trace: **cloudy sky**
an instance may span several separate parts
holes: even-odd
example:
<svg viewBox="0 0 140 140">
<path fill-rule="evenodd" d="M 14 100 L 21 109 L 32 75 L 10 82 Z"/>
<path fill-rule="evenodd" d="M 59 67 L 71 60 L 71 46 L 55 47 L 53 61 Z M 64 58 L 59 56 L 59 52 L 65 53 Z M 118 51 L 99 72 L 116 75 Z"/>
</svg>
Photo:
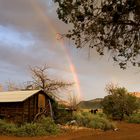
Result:
<svg viewBox="0 0 140 140">
<path fill-rule="evenodd" d="M 57 18 L 56 9 L 55 5 L 49 0 L 0 0 L 0 83 L 4 85 L 8 80 L 15 81 L 13 82 L 20 83 L 30 80 L 30 74 L 28 69 L 29 65 L 31 66 L 35 66 L 47 64 L 50 68 L 50 76 L 56 77 L 58 79 L 62 79 L 68 81 L 73 81 L 80 86 L 76 86 L 74 91 L 75 93 L 80 92 L 81 96 L 84 100 L 105 96 L 106 94 L 104 90 L 106 84 L 111 82 L 119 84 L 120 86 L 124 86 L 130 91 L 140 91 L 140 73 L 138 69 L 130 67 L 126 70 L 121 70 L 117 64 L 113 63 L 109 54 L 103 57 L 98 56 L 92 49 L 90 52 L 90 59 L 88 56 L 88 49 L 76 49 L 72 42 L 65 39 L 57 40 L 58 33 L 65 33 L 69 27 L 63 23 Z"/>
</svg>

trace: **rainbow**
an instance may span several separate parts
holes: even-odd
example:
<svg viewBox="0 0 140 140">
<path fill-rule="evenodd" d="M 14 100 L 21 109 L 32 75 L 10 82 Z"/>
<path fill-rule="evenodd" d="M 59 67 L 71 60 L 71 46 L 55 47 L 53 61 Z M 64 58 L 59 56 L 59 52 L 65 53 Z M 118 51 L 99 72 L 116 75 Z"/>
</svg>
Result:
<svg viewBox="0 0 140 140">
<path fill-rule="evenodd" d="M 76 96 L 78 97 L 79 101 L 82 97 L 80 85 L 80 81 L 79 81 L 75 66 L 73 63 L 69 53 L 66 47 L 65 48 L 64 40 L 62 39 L 60 40 L 59 41 L 59 42 L 62 48 L 66 55 L 66 58 L 69 64 L 69 68 L 72 74 L 73 78 L 76 88 L 76 94 L 77 92 Z M 53 24 L 48 18 L 45 14 L 41 7 L 39 3 L 36 3 L 38 2 L 34 0 L 30 0 L 31 4 L 34 9 L 38 14 L 41 19 L 41 21 L 42 19 L 44 23 L 45 21 L 45 23 L 49 28 L 51 31 L 52 36 L 56 37 L 55 38 L 55 42 L 58 43 L 58 38 L 57 40 L 56 35 L 58 35 L 58 33 L 54 26 L 53 25 Z"/>
</svg>

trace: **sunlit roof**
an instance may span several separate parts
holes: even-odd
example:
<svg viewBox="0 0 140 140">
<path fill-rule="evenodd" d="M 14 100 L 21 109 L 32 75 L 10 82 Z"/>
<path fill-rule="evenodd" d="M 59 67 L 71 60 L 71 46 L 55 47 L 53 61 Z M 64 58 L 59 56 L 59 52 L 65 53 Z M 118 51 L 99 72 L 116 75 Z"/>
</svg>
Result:
<svg viewBox="0 0 140 140">
<path fill-rule="evenodd" d="M 25 100 L 38 92 L 40 91 L 38 90 L 29 90 L 27 91 L 12 91 L 4 92 L 0 92 L 0 103 L 5 102 L 21 102 Z"/>
</svg>

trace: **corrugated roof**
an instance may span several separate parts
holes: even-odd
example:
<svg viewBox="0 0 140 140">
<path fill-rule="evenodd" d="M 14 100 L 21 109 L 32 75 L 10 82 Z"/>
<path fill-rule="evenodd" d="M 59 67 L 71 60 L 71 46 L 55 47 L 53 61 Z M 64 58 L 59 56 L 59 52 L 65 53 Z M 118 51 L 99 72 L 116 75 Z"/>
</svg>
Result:
<svg viewBox="0 0 140 140">
<path fill-rule="evenodd" d="M 21 102 L 25 100 L 35 94 L 41 90 L 29 90 L 27 91 L 12 91 L 4 92 L 0 92 L 0 103 L 5 102 Z"/>
</svg>

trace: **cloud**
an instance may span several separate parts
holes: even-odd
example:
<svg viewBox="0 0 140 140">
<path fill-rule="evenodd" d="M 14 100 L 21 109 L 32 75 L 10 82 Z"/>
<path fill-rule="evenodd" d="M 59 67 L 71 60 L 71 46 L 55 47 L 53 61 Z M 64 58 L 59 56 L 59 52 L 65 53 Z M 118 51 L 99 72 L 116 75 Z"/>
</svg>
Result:
<svg viewBox="0 0 140 140">
<path fill-rule="evenodd" d="M 99 97 L 103 97 L 105 95 L 104 88 L 106 84 L 111 81 L 117 82 L 121 85 L 126 86 L 129 90 L 133 91 L 135 90 L 140 91 L 138 83 L 140 82 L 139 77 L 140 73 L 136 74 L 134 73 L 139 70 L 134 68 L 129 68 L 125 71 L 119 69 L 119 67 L 114 64 L 108 55 L 101 58 L 96 52 L 90 49 L 90 59 L 88 56 L 89 51 L 87 48 L 81 49 L 75 49 L 73 43 L 69 43 L 69 40 L 58 41 L 56 38 L 56 33 L 64 33 L 70 27 L 58 20 L 56 12 L 56 8 L 50 0 L 0 0 L 0 70 L 1 82 L 6 80 L 10 78 L 16 80 L 23 79 L 23 81 L 30 77 L 27 70 L 29 65 L 34 65 L 32 66 L 47 64 L 52 68 L 51 73 L 61 78 L 68 80 L 73 80 L 73 76 L 69 68 L 70 63 L 74 63 L 80 82 L 81 88 L 83 95 L 86 99 Z"/>
<path fill-rule="evenodd" d="M 29 32 L 25 33 L 21 33 L 17 32 L 11 28 L 2 26 L 0 26 L 0 42 L 4 43 L 6 45 L 11 45 L 12 43 L 13 47 L 21 46 L 22 47 L 26 47 L 30 46 L 34 44 L 34 42 L 32 38 L 32 36 Z"/>
</svg>

